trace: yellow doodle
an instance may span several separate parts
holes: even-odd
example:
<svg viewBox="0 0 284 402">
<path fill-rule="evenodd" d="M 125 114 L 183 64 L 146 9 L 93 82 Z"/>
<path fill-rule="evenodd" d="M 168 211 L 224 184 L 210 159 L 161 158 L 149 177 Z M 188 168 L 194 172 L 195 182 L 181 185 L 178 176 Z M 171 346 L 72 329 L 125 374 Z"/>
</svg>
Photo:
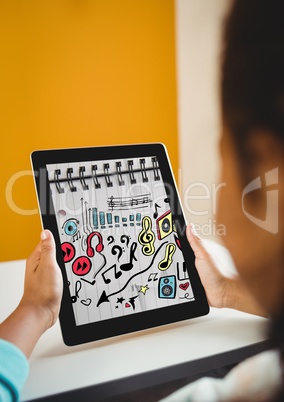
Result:
<svg viewBox="0 0 284 402">
<path fill-rule="evenodd" d="M 162 271 L 164 271 L 168 269 L 169 268 L 173 261 L 172 257 L 175 252 L 176 248 L 175 244 L 171 243 L 170 243 L 166 246 L 165 257 L 158 265 L 158 268 Z"/>
<path fill-rule="evenodd" d="M 142 246 L 142 251 L 144 255 L 148 256 L 152 255 L 155 251 L 154 243 L 155 241 L 155 235 L 153 231 L 152 230 L 152 222 L 150 217 L 146 216 L 145 216 L 142 221 L 142 229 L 140 233 L 139 232 L 138 240 L 139 242 Z"/>
</svg>

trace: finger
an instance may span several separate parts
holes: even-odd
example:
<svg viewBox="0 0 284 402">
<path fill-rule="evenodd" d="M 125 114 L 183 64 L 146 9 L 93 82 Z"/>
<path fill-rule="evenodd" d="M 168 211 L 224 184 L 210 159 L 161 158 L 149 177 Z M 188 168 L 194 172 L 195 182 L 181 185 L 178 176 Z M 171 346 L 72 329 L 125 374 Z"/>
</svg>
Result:
<svg viewBox="0 0 284 402">
<path fill-rule="evenodd" d="M 208 254 L 204 246 L 203 242 L 201 238 L 196 231 L 196 230 L 193 224 L 191 224 L 187 226 L 186 235 L 187 233 L 187 238 L 189 242 L 191 247 L 193 250 L 196 257 L 197 258 L 204 258 L 208 256 Z"/>
<path fill-rule="evenodd" d="M 48 230 L 43 230 L 41 233 L 41 255 L 40 260 L 46 264 L 47 263 L 52 263 L 56 262 L 55 250 L 56 250 L 55 246 L 55 242 L 52 233 Z"/>
<path fill-rule="evenodd" d="M 38 243 L 38 244 L 32 252 L 27 259 L 27 267 L 30 267 L 35 270 L 39 263 L 41 254 L 41 242 Z"/>
</svg>

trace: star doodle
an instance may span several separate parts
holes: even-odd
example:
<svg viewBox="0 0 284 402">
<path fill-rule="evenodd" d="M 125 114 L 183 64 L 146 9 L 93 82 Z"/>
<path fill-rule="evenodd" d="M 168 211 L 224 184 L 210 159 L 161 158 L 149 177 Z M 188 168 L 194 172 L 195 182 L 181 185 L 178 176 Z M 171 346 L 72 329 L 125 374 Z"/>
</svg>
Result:
<svg viewBox="0 0 284 402">
<path fill-rule="evenodd" d="M 147 284 L 144 286 L 141 285 L 140 288 L 139 292 L 143 293 L 145 295 L 147 290 L 149 290 L 149 288 Z"/>
<path fill-rule="evenodd" d="M 117 299 L 117 303 L 118 303 L 122 304 L 125 299 L 122 297 L 118 298 Z"/>
</svg>

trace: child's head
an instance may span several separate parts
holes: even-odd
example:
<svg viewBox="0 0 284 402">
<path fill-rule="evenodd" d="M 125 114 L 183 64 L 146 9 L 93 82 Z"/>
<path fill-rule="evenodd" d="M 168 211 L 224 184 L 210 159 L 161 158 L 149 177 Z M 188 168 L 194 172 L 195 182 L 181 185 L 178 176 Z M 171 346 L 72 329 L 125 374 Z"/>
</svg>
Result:
<svg viewBox="0 0 284 402">
<path fill-rule="evenodd" d="M 221 189 L 218 216 L 219 222 L 225 225 L 227 234 L 225 241 L 232 254 L 240 274 L 247 285 L 262 304 L 271 313 L 277 313 L 280 306 L 284 306 L 284 227 L 283 223 L 284 201 L 284 85 L 284 0 L 239 0 L 234 2 L 232 11 L 227 21 L 224 33 L 221 88 L 223 127 L 221 142 L 222 168 L 222 179 L 227 185 Z"/>
</svg>

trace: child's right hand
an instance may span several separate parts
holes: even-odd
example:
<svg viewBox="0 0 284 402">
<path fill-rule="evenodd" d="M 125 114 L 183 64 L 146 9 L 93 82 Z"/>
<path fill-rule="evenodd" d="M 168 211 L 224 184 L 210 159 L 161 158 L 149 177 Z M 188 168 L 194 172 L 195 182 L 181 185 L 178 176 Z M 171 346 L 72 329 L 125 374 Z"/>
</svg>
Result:
<svg viewBox="0 0 284 402">
<path fill-rule="evenodd" d="M 24 293 L 20 305 L 23 305 L 37 311 L 43 320 L 44 327 L 47 329 L 53 325 L 58 317 L 62 295 L 63 286 L 62 275 L 56 260 L 55 251 L 55 244 L 52 233 L 45 229 L 41 234 L 41 241 L 28 258 L 26 264 L 26 269 L 24 289 Z"/>
</svg>

